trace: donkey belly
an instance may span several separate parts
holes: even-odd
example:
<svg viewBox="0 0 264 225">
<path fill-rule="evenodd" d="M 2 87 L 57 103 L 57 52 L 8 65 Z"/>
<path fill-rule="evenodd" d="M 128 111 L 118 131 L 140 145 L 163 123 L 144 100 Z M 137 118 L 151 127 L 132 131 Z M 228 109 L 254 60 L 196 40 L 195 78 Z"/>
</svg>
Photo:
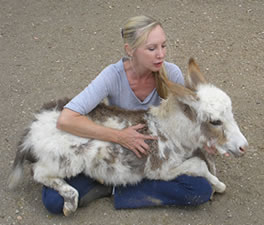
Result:
<svg viewBox="0 0 264 225">
<path fill-rule="evenodd" d="M 119 185 L 134 184 L 138 182 L 143 179 L 145 163 L 146 159 L 141 159 L 137 158 L 135 154 L 131 151 L 127 149 L 124 149 L 121 145 L 95 140 L 93 142 L 93 149 L 89 151 L 85 157 L 86 161 L 85 163 L 86 167 L 84 173 L 94 179 L 102 183 L 113 185 Z"/>
<path fill-rule="evenodd" d="M 85 169 L 84 173 L 90 177 L 94 179 L 103 184 L 110 185 L 121 185 L 134 184 L 139 182 L 143 179 L 143 175 L 134 171 L 130 168 L 126 167 L 120 163 L 116 163 L 116 165 L 110 165 L 105 163 L 101 161 L 100 163 L 99 161 L 96 167 L 89 167 Z"/>
</svg>

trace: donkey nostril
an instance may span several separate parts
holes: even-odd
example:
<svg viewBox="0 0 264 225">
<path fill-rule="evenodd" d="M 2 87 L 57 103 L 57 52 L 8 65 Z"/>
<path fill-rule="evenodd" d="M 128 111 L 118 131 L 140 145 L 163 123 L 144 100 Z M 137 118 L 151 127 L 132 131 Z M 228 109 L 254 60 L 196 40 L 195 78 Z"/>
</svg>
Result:
<svg viewBox="0 0 264 225">
<path fill-rule="evenodd" d="M 243 153 L 245 153 L 246 150 L 244 149 L 246 148 L 240 147 L 239 150 Z"/>
</svg>

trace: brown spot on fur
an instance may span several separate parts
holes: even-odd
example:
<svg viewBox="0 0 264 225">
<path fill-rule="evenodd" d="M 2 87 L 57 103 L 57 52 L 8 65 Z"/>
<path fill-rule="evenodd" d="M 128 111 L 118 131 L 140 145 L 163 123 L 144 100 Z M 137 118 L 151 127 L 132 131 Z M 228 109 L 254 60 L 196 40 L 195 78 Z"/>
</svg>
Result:
<svg viewBox="0 0 264 225">
<path fill-rule="evenodd" d="M 39 160 L 38 159 L 33 152 L 31 148 L 27 153 L 25 157 L 27 157 L 25 159 L 31 163 L 35 163 Z"/>
<path fill-rule="evenodd" d="M 131 169 L 133 172 L 134 173 L 143 175 L 145 167 L 145 162 L 146 164 L 147 157 L 144 157 L 138 158 L 134 152 L 128 149 L 124 148 L 117 144 L 113 144 L 113 146 L 112 153 L 114 158 L 118 158 L 118 155 L 121 154 L 122 156 L 121 163 L 125 166 Z"/>
<path fill-rule="evenodd" d="M 70 148 L 73 149 L 77 148 L 77 147 L 76 143 L 75 145 L 71 145 Z"/>
<path fill-rule="evenodd" d="M 191 120 L 191 121 L 196 122 L 196 119 L 197 115 L 195 111 L 191 109 L 191 107 L 190 106 L 185 104 L 181 102 L 179 102 L 180 109 L 182 110 L 185 116 Z"/>
<path fill-rule="evenodd" d="M 204 154 L 201 150 L 202 149 L 197 149 L 193 152 L 192 157 L 197 157 L 206 162 L 206 158 Z"/>
<path fill-rule="evenodd" d="M 28 135 L 29 135 L 30 130 L 29 128 L 24 130 L 22 137 L 18 144 L 15 159 L 13 164 L 13 168 L 20 164 L 23 164 L 24 160 L 28 160 L 29 162 L 34 163 L 38 161 L 38 159 L 35 155 L 31 148 L 27 149 L 27 151 L 23 151 L 24 147 L 23 148 L 23 143 L 25 142 Z"/>
<path fill-rule="evenodd" d="M 114 145 L 113 143 L 111 147 L 107 147 L 108 151 L 108 156 L 109 156 L 108 158 L 104 158 L 104 161 L 108 164 L 114 164 L 116 162 L 117 156 L 117 152 L 113 151 L 114 147 Z"/>
<path fill-rule="evenodd" d="M 115 170 L 114 164 L 117 163 L 117 160 L 120 160 L 120 163 L 129 168 L 134 173 L 143 175 L 145 167 L 146 157 L 143 157 L 139 159 L 135 154 L 135 153 L 130 150 L 124 148 L 117 144 L 112 143 L 110 146 L 106 147 L 106 149 L 98 149 L 96 158 L 93 162 L 93 166 L 94 168 L 98 167 L 101 163 L 103 160 L 106 164 L 106 167 L 108 175 L 111 176 L 111 175 Z M 107 150 L 106 151 L 108 152 L 101 152 L 103 151 Z"/>
<path fill-rule="evenodd" d="M 73 149 L 74 149 L 75 154 L 78 155 L 82 154 L 86 151 L 90 149 L 92 145 L 92 140 L 90 140 L 85 143 L 78 146 L 76 145 L 71 145 L 70 148 Z"/>
<path fill-rule="evenodd" d="M 71 164 L 70 158 L 69 160 L 66 156 L 62 155 L 61 157 L 60 155 L 59 162 L 59 168 L 62 169 L 63 168 L 64 169 L 70 167 L 70 162 Z"/>
<path fill-rule="evenodd" d="M 169 158 L 169 156 L 171 151 L 167 146 L 164 150 L 165 159 L 168 160 Z"/>
<path fill-rule="evenodd" d="M 201 125 L 201 130 L 202 132 L 208 139 L 215 138 L 217 139 L 217 143 L 220 145 L 222 145 L 227 141 L 225 136 L 224 133 L 223 129 L 219 128 L 221 127 L 216 127 L 212 126 L 209 122 L 203 122 Z"/>
<path fill-rule="evenodd" d="M 111 157 L 112 158 L 103 158 L 103 159 L 108 165 L 116 163 L 115 162 L 115 158 Z"/>
<path fill-rule="evenodd" d="M 149 158 L 151 165 L 151 170 L 156 170 L 161 168 L 163 163 L 169 159 L 169 155 L 170 149 L 166 148 L 165 147 L 164 154 L 165 154 L 165 158 L 161 158 L 158 153 L 159 153 L 158 148 L 158 141 L 154 140 L 150 146 L 151 148 L 151 152 L 149 154 Z"/>
<path fill-rule="evenodd" d="M 95 170 L 96 169 L 100 166 L 100 162 L 99 162 L 96 160 L 94 160 L 92 164 L 92 166 Z"/>
<path fill-rule="evenodd" d="M 120 123 L 120 124 L 124 122 L 124 119 L 122 118 L 118 118 L 118 123 Z M 128 127 L 128 122 L 127 125 Z"/>
<path fill-rule="evenodd" d="M 107 173 L 110 174 L 114 173 L 115 169 L 113 166 L 108 166 L 107 169 Z"/>
<path fill-rule="evenodd" d="M 144 117 L 147 112 L 148 111 L 141 110 L 135 111 L 131 111 L 123 109 L 113 106 L 109 106 L 103 103 L 100 103 L 96 108 L 91 111 L 88 115 L 93 121 L 105 122 L 109 118 L 118 118 L 119 123 L 120 122 L 127 121 L 132 121 L 130 122 L 134 125 L 141 123 L 145 123 Z"/>
<path fill-rule="evenodd" d="M 45 110 L 52 110 L 56 108 L 56 110 L 61 111 L 62 111 L 62 110 L 67 103 L 72 99 L 66 97 L 65 98 L 57 100 L 57 101 L 54 100 L 43 104 L 43 105 L 40 111 Z"/>
<path fill-rule="evenodd" d="M 159 139 L 161 142 L 165 142 L 168 141 L 167 137 L 163 134 L 159 131 L 161 130 L 158 130 L 158 135 Z"/>
<path fill-rule="evenodd" d="M 131 154 L 128 154 L 132 156 L 131 158 L 127 158 L 127 159 L 125 164 L 130 167 L 133 172 L 134 173 L 143 175 L 144 174 L 145 164 L 147 160 L 147 157 L 143 156 L 140 158 L 137 157 L 134 152 L 132 152 L 133 151 L 127 149 L 126 152 L 130 153 L 131 152 Z"/>
</svg>

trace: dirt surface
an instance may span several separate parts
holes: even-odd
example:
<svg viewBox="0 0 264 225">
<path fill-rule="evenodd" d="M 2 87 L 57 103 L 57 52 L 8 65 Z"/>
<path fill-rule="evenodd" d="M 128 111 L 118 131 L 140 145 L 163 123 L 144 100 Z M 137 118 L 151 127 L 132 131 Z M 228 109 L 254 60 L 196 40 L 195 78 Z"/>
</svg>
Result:
<svg viewBox="0 0 264 225">
<path fill-rule="evenodd" d="M 205 1 L 199 0 L 126 0 L 75 0 L 0 0 L 0 64 L 1 72 L 0 93 L 1 97 L 0 114 L 0 149 L 1 153 L 0 164 L 0 194 L 1 198 L 0 211 L 0 224 L 53 224 L 128 225 L 139 224 L 148 225 L 152 224 L 207 225 L 235 225 L 264 224 L 264 179 L 263 154 L 264 70 L 264 0 L 209 0 Z M 111 197 L 92 202 L 87 208 L 80 209 L 71 217 L 56 216 L 47 212 L 41 201 L 41 185 L 33 182 L 29 172 L 29 166 L 26 166 L 24 181 L 14 193 L 7 190 L 6 183 L 14 157 L 17 143 L 25 126 L 33 119 L 33 114 L 45 102 L 67 96 L 72 97 L 81 91 L 106 65 L 118 61 L 123 55 L 123 51 L 120 28 L 128 17 L 143 14 L 153 16 L 162 22 L 169 41 L 168 45 L 169 51 L 167 60 L 175 62 L 185 74 L 189 56 L 195 57 L 204 73 L 211 82 L 224 89 L 232 97 L 235 116 L 250 145 L 247 155 L 242 158 L 227 158 L 217 157 L 218 177 L 228 186 L 225 194 L 215 196 L 214 200 L 198 207 L 163 207 L 134 210 L 114 210 Z"/>
</svg>

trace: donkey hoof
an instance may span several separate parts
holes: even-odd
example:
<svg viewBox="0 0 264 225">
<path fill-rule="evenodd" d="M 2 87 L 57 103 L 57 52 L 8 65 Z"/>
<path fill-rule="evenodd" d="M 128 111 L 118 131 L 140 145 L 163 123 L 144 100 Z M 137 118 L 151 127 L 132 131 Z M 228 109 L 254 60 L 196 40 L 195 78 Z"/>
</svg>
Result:
<svg viewBox="0 0 264 225">
<path fill-rule="evenodd" d="M 65 216 L 69 216 L 77 210 L 77 206 L 75 206 L 68 202 L 65 202 L 64 205 L 63 209 L 63 213 Z"/>
<path fill-rule="evenodd" d="M 63 210 L 64 217 L 65 216 L 67 217 L 70 216 L 73 212 L 68 209 L 64 207 Z"/>
<path fill-rule="evenodd" d="M 225 192 L 226 188 L 226 185 L 224 183 L 220 182 L 216 187 L 215 185 L 215 192 L 220 193 L 221 193 Z"/>
</svg>

